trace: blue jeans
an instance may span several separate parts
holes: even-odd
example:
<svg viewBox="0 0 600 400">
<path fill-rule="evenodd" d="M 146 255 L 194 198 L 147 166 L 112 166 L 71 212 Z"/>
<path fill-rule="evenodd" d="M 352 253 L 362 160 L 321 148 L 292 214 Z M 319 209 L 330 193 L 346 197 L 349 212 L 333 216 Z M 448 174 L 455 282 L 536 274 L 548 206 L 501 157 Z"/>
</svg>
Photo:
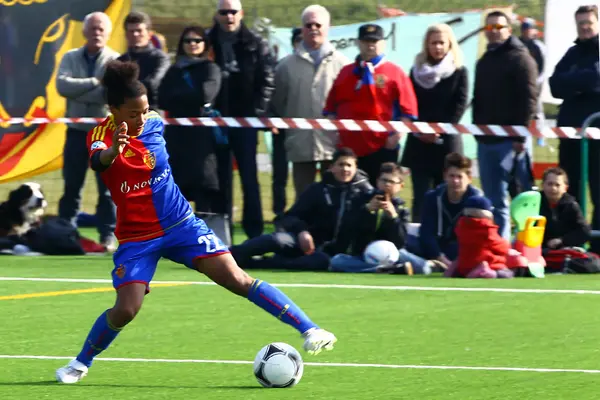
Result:
<svg viewBox="0 0 600 400">
<path fill-rule="evenodd" d="M 330 271 L 335 272 L 364 273 L 376 273 L 377 267 L 364 261 L 361 257 L 344 254 L 337 254 L 330 260 Z M 398 262 L 410 262 L 413 268 L 414 274 L 420 274 L 427 275 L 431 274 L 431 268 L 425 259 L 411 253 L 404 249 L 399 249 L 400 255 Z"/>
<path fill-rule="evenodd" d="M 510 215 L 509 211 L 508 190 L 512 172 L 514 171 L 514 176 L 520 183 L 523 191 L 531 190 L 532 185 L 531 178 L 531 174 L 527 166 L 527 153 L 525 151 L 517 155 L 514 150 L 512 141 L 508 140 L 502 143 L 486 144 L 479 143 L 477 153 L 481 184 L 485 196 L 489 198 L 494 208 L 494 216 L 495 222 L 499 227 L 499 234 L 507 240 L 510 240 Z"/>
</svg>

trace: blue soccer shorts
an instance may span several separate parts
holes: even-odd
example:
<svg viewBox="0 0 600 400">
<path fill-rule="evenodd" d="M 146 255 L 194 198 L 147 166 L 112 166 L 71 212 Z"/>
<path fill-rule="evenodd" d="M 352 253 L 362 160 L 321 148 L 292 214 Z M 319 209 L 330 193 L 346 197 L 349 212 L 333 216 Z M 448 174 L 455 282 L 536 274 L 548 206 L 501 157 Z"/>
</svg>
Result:
<svg viewBox="0 0 600 400">
<path fill-rule="evenodd" d="M 163 257 L 195 270 L 194 263 L 199 258 L 207 258 L 229 253 L 229 250 L 207 225 L 204 221 L 196 217 L 192 217 L 177 226 L 166 231 L 162 237 L 140 242 L 126 242 L 119 246 L 113 257 L 115 267 L 112 272 L 113 285 L 115 289 L 133 283 L 142 283 L 146 285 L 146 293 L 149 293 L 149 285 L 156 271 L 158 261 Z"/>
</svg>

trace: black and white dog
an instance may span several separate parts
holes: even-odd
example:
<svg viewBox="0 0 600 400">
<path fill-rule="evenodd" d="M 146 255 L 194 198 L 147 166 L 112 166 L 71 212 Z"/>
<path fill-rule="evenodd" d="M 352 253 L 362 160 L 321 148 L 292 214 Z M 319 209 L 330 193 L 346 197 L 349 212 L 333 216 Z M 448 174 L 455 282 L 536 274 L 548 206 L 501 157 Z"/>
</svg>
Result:
<svg viewBox="0 0 600 400">
<path fill-rule="evenodd" d="M 41 218 L 44 214 L 48 204 L 39 184 L 28 181 L 9 193 L 8 200 L 0 204 L 0 237 L 11 235 L 22 235 L 28 232 L 32 226 L 40 222 Z"/>
</svg>

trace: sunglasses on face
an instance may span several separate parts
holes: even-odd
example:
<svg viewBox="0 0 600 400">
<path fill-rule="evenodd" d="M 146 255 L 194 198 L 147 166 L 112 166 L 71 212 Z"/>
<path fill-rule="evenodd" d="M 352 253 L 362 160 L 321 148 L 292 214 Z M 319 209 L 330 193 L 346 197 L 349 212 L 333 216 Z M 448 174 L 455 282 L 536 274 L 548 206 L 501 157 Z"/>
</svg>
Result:
<svg viewBox="0 0 600 400">
<path fill-rule="evenodd" d="M 222 10 L 218 10 L 219 15 L 223 16 L 230 15 L 236 15 L 238 12 L 238 10 L 224 9 Z"/>
<path fill-rule="evenodd" d="M 491 31 L 495 29 L 498 30 L 508 27 L 508 25 L 498 24 L 489 24 L 485 26 L 485 30 L 487 31 Z"/>
<path fill-rule="evenodd" d="M 195 43 L 193 44 L 198 44 L 203 42 L 205 40 L 201 38 L 184 38 L 183 41 L 183 43 L 190 44 Z"/>
<path fill-rule="evenodd" d="M 319 29 L 323 26 L 322 25 L 318 23 L 307 23 L 303 26 L 308 29 L 312 29 L 314 25 L 318 30 Z"/>
</svg>

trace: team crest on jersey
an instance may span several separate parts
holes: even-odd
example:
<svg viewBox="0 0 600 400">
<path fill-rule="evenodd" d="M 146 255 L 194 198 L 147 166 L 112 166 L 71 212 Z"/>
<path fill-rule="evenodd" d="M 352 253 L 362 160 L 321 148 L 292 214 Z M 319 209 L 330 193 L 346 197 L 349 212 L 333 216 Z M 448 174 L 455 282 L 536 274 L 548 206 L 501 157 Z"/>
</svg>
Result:
<svg viewBox="0 0 600 400">
<path fill-rule="evenodd" d="M 145 154 L 144 153 L 143 160 L 144 164 L 150 169 L 154 169 L 156 165 L 156 157 L 154 152 L 149 152 Z"/>
<path fill-rule="evenodd" d="M 122 264 L 120 264 L 118 268 L 115 270 L 115 274 L 118 278 L 122 279 L 124 277 L 125 273 L 125 266 Z"/>
<path fill-rule="evenodd" d="M 378 75 L 375 75 L 375 81 L 376 87 L 381 88 L 385 87 L 386 79 L 385 75 L 380 74 L 376 74 Z"/>
<path fill-rule="evenodd" d="M 98 149 L 106 149 L 107 147 L 105 143 L 101 141 L 96 141 L 92 143 L 90 148 L 92 151 Z"/>
</svg>

